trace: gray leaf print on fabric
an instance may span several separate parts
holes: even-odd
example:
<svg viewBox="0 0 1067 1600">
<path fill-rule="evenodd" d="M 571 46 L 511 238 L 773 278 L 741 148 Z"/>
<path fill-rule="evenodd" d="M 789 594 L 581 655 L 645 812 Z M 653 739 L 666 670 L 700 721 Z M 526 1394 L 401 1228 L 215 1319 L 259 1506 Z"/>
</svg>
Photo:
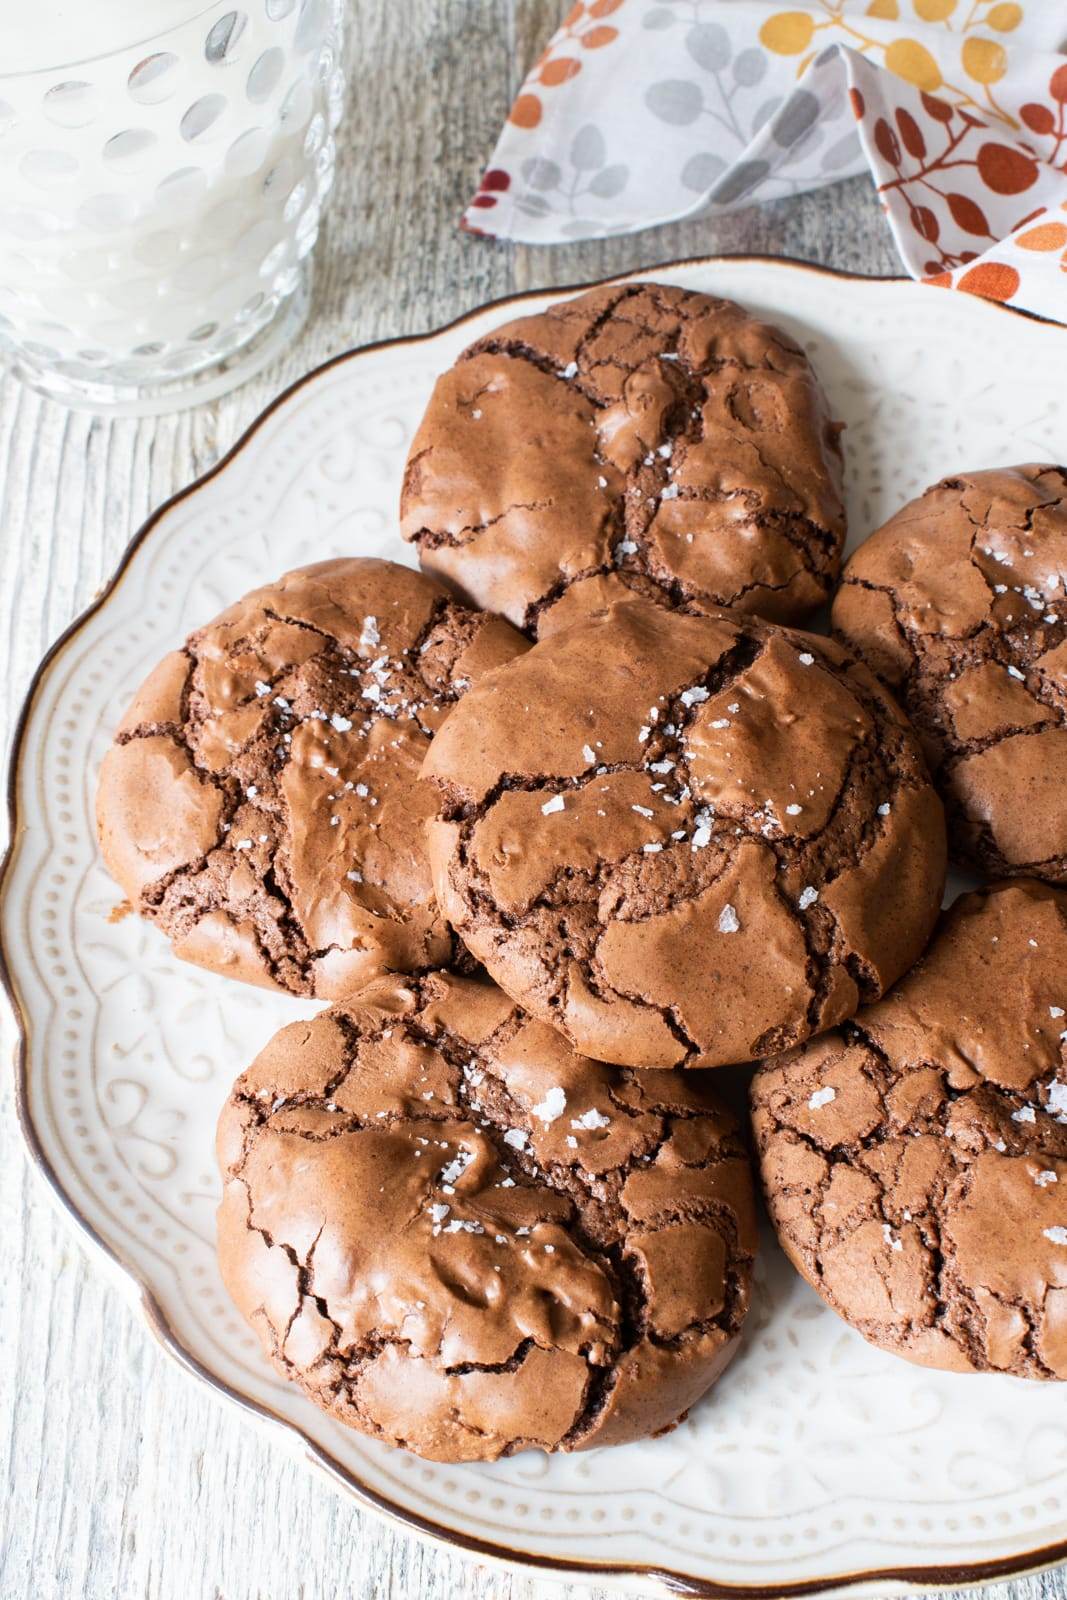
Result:
<svg viewBox="0 0 1067 1600">
<path fill-rule="evenodd" d="M 571 163 L 577 170 L 595 170 L 603 166 L 606 160 L 606 149 L 603 136 L 598 128 L 592 124 L 588 124 L 578 130 L 571 145 L 570 156 Z"/>
<path fill-rule="evenodd" d="M 767 176 L 771 169 L 769 161 L 762 159 L 751 159 L 738 162 L 711 192 L 709 199 L 716 204 L 727 204 L 737 201 L 752 190 Z"/>
<path fill-rule="evenodd" d="M 646 93 L 646 105 L 651 113 L 665 123 L 677 126 L 684 126 L 692 123 L 700 116 L 704 108 L 702 94 L 698 85 L 691 80 L 669 79 L 658 82 L 650 86 Z"/>
<path fill-rule="evenodd" d="M 542 196 L 534 193 L 528 193 L 516 199 L 515 204 L 517 209 L 527 216 L 546 216 L 550 214 L 552 208 Z"/>
<path fill-rule="evenodd" d="M 717 23 L 695 24 L 689 29 L 685 41 L 686 49 L 694 61 L 707 72 L 716 73 L 723 71 L 730 63 L 732 56 L 732 45 L 726 30 Z"/>
<path fill-rule="evenodd" d="M 733 76 L 738 85 L 744 88 L 755 87 L 761 82 L 768 69 L 767 57 L 759 47 L 750 47 L 740 52 L 733 62 Z"/>
<path fill-rule="evenodd" d="M 644 100 L 650 112 L 667 125 L 687 127 L 704 115 L 716 123 L 738 154 L 745 150 L 767 120 L 777 111 L 782 102 L 782 96 L 762 107 L 753 121 L 742 109 L 748 91 L 759 85 L 768 70 L 765 53 L 757 47 L 749 47 L 734 56 L 732 40 L 726 28 L 715 22 L 690 22 L 683 41 L 689 57 L 711 79 L 706 87 L 690 79 L 663 79 L 649 86 Z M 665 13 L 672 20 L 680 20 L 675 12 Z M 792 137 L 799 138 L 804 129 L 798 129 Z M 785 125 L 792 134 L 792 121 Z M 656 24 L 667 27 L 667 20 Z M 798 105 L 797 118 L 803 113 Z"/>
<path fill-rule="evenodd" d="M 856 129 L 851 129 L 844 137 L 838 140 L 823 153 L 820 164 L 823 171 L 833 171 L 850 165 L 862 156 L 862 146 Z"/>
<path fill-rule="evenodd" d="M 754 114 L 751 125 L 753 136 L 765 127 L 783 104 L 782 96 L 775 96 L 762 104 Z"/>
<path fill-rule="evenodd" d="M 681 172 L 681 181 L 686 188 L 698 193 L 704 193 L 726 169 L 728 163 L 714 152 L 697 152 L 687 160 Z"/>
<path fill-rule="evenodd" d="M 545 158 L 536 157 L 525 160 L 520 171 L 526 183 L 534 190 L 549 190 L 559 186 L 562 176 L 561 170 L 556 162 Z"/>
<path fill-rule="evenodd" d="M 588 187 L 588 192 L 602 199 L 613 198 L 625 189 L 629 176 L 629 168 L 623 164 L 615 164 L 603 168 L 595 174 Z"/>
<path fill-rule="evenodd" d="M 808 91 L 801 89 L 794 92 L 774 118 L 771 128 L 772 135 L 776 142 L 784 148 L 795 145 L 816 121 L 820 111 L 820 104 L 817 98 Z"/>
<path fill-rule="evenodd" d="M 525 186 L 515 197 L 516 211 L 532 218 L 562 213 L 573 217 L 580 197 L 589 196 L 601 201 L 614 199 L 627 187 L 631 169 L 624 163 L 607 164 L 607 146 L 601 130 L 591 122 L 577 130 L 571 142 L 567 158 L 572 172 L 566 175 L 558 162 L 543 157 L 532 157 L 523 162 L 519 170 Z M 599 236 L 621 229 L 612 216 L 609 220 L 576 219 L 560 228 L 561 235 L 568 237 Z"/>
</svg>

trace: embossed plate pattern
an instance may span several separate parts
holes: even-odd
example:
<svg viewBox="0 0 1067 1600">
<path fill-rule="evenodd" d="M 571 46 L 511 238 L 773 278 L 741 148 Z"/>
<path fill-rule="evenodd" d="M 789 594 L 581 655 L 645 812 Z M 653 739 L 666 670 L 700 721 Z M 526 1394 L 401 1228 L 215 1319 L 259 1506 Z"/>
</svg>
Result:
<svg viewBox="0 0 1067 1600">
<path fill-rule="evenodd" d="M 274 405 L 217 471 L 165 507 L 139 535 L 112 586 L 43 663 L 21 729 L 12 771 L 13 845 L 5 876 L 2 940 L 11 992 L 23 1029 L 19 1103 L 29 1149 L 55 1192 L 176 1359 L 366 1500 L 441 1538 L 491 1555 L 692 1592 L 883 1587 L 961 1581 L 1032 1568 L 1067 1555 L 1067 1390 L 1007 1379 L 974 1379 L 924 1372 L 875 1351 L 835 1318 L 768 1246 L 743 1351 L 711 1397 L 671 1436 L 609 1452 L 549 1459 L 531 1452 L 491 1466 L 438 1466 L 389 1450 L 331 1423 L 270 1372 L 224 1297 L 213 1256 L 213 1123 L 231 1080 L 279 1025 L 316 1007 L 229 983 L 174 961 L 163 938 L 134 918 L 107 921 L 118 895 L 94 851 L 93 798 L 97 768 L 120 712 L 157 656 L 254 584 L 315 558 L 355 553 L 411 559 L 396 532 L 395 508 L 405 450 L 435 377 L 469 340 L 514 314 L 506 301 L 426 338 L 357 351 L 310 376 Z M 852 279 L 784 262 L 725 258 L 657 269 L 646 277 L 734 296 L 786 325 L 810 351 L 847 430 L 849 511 L 855 539 L 934 478 L 953 469 L 1067 455 L 1061 411 L 1067 330 L 905 282 Z M 555 295 L 524 296 L 524 309 L 538 309 Z"/>
</svg>

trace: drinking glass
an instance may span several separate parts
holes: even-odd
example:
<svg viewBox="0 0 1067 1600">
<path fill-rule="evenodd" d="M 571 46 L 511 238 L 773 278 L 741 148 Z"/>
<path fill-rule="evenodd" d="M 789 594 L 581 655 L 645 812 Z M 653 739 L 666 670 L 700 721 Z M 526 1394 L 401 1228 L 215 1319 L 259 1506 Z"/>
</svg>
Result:
<svg viewBox="0 0 1067 1600">
<path fill-rule="evenodd" d="M 67 403 L 131 415 L 165 411 L 225 392 L 273 359 L 298 330 L 307 312 L 313 249 L 334 173 L 335 141 L 345 93 L 342 0 L 27 0 L 0 27 L 0 350 L 27 384 Z"/>
</svg>

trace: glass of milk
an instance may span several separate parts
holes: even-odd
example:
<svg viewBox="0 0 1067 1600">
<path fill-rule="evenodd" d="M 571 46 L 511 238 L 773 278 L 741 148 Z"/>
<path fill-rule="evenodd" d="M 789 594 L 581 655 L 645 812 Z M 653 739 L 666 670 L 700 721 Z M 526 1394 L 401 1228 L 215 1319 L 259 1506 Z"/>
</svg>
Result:
<svg viewBox="0 0 1067 1600">
<path fill-rule="evenodd" d="M 303 324 L 310 292 L 311 256 L 332 177 L 345 85 L 342 60 L 344 0 L 27 0 L 0 6 L 0 349 L 26 383 L 67 403 L 125 415 L 160 412 L 224 393 L 271 360 Z"/>
</svg>

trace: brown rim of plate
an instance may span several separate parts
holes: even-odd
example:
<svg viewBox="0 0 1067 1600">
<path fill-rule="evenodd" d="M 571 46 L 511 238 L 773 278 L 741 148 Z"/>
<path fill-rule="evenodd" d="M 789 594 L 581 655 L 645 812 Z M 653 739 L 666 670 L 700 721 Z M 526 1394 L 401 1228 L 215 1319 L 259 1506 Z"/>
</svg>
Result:
<svg viewBox="0 0 1067 1600">
<path fill-rule="evenodd" d="M 1067 1561 L 1067 1539 L 1015 1555 L 972 1564 L 898 1567 L 843 1572 L 791 1583 L 744 1585 L 699 1578 L 659 1566 L 569 1560 L 493 1543 L 425 1518 L 370 1488 L 347 1470 L 299 1426 L 229 1384 L 208 1369 L 180 1341 L 144 1278 L 82 1215 L 47 1158 L 30 1115 L 27 1090 L 29 1027 L 7 958 L 6 937 L 9 879 L 19 841 L 18 776 L 25 734 L 41 682 L 47 670 L 83 627 L 110 599 L 138 550 L 165 514 L 222 472 L 238 455 L 265 422 L 299 390 L 340 364 L 385 349 L 425 343 L 489 311 L 547 297 L 561 297 L 609 284 L 675 270 L 727 262 L 771 264 L 856 283 L 914 284 L 904 275 L 865 275 L 785 256 L 742 254 L 680 258 L 585 283 L 527 290 L 489 301 L 428 332 L 382 339 L 342 352 L 314 368 L 281 391 L 209 470 L 163 502 L 135 532 L 105 586 L 48 648 L 33 674 L 15 722 L 6 784 L 9 842 L 0 863 L 0 981 L 15 1018 L 18 1036 L 14 1059 L 16 1112 L 28 1155 L 66 1215 L 137 1292 L 144 1321 L 163 1349 L 182 1367 L 251 1416 L 284 1428 L 301 1440 L 309 1459 L 362 1505 L 415 1532 L 461 1552 L 559 1575 L 616 1582 L 626 1579 L 657 1583 L 670 1593 L 707 1600 L 762 1600 L 823 1594 L 873 1584 L 906 1584 L 916 1590 L 974 1586 L 1037 1573 Z M 984 304 L 1006 315 L 1062 329 L 1054 320 L 987 300 Z"/>
</svg>

